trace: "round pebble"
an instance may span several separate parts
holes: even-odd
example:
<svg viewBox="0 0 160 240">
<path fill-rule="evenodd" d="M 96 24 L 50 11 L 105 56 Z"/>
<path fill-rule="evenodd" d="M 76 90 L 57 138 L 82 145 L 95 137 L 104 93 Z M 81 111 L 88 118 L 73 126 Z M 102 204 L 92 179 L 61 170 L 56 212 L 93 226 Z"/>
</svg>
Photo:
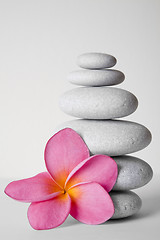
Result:
<svg viewBox="0 0 160 240">
<path fill-rule="evenodd" d="M 61 110 L 68 114 L 79 118 L 90 119 L 110 119 L 123 117 L 129 115 L 135 111 L 138 105 L 138 101 L 136 97 L 131 93 L 125 90 L 117 88 L 109 87 L 80 87 L 71 90 L 63 94 L 60 99 L 59 104 Z"/>
<path fill-rule="evenodd" d="M 90 150 L 91 154 L 105 154 L 111 156 L 115 156 L 127 154 L 138 151 L 148 146 L 151 141 L 151 134 L 149 130 L 144 126 L 134 122 L 125 121 L 121 120 L 88 120 L 81 119 L 77 120 L 74 120 L 62 123 L 55 131 L 56 132 L 59 130 L 66 128 L 71 128 L 77 132 L 84 140 Z"/>
<path fill-rule="evenodd" d="M 108 86 L 115 85 L 119 84 L 123 82 L 125 78 L 125 76 L 121 71 L 109 69 L 105 69 L 101 70 L 84 70 L 74 71 L 69 74 L 67 80 L 76 85 L 89 86 Z"/>
<path fill-rule="evenodd" d="M 153 173 L 152 169 L 148 163 L 136 157 L 130 156 L 119 156 L 117 157 L 113 157 L 113 158 L 116 162 L 118 166 L 118 177 L 116 182 L 113 188 L 113 190 L 129 190 L 138 188 L 143 186 L 149 182 L 152 179 Z"/>
<path fill-rule="evenodd" d="M 116 58 L 110 55 L 102 53 L 86 53 L 79 56 L 78 55 L 77 62 L 78 66 L 79 66 L 86 69 L 100 69 L 113 67 L 116 63 L 117 62 Z"/>
<path fill-rule="evenodd" d="M 115 210 L 114 214 L 111 219 L 119 219 L 131 216 L 137 213 L 140 209 L 142 205 L 142 202 L 140 198 L 136 193 L 129 191 L 122 191 L 116 192 L 112 191 L 109 193 L 112 199 L 114 206 Z"/>
</svg>

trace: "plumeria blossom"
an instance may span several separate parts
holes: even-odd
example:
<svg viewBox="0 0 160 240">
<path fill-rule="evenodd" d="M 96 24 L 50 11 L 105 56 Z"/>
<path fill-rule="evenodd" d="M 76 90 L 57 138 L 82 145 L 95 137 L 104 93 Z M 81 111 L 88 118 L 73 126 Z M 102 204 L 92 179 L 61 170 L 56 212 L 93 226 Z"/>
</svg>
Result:
<svg viewBox="0 0 160 240">
<path fill-rule="evenodd" d="M 31 203 L 28 209 L 28 218 L 31 225 L 34 229 L 49 229 L 54 228 L 62 224 L 68 216 L 69 214 L 80 222 L 88 224 L 99 224 L 104 222 L 111 218 L 114 213 L 114 206 L 111 198 L 108 193 L 113 187 L 116 181 L 118 172 L 116 162 L 108 156 L 104 155 L 98 155 L 90 156 L 88 148 L 80 136 L 73 130 L 69 128 L 65 128 L 54 135 L 47 143 L 44 154 L 46 166 L 48 172 L 43 172 L 33 177 L 17 181 L 12 182 L 5 188 L 5 193 L 12 198 L 24 202 L 31 202 Z"/>
</svg>

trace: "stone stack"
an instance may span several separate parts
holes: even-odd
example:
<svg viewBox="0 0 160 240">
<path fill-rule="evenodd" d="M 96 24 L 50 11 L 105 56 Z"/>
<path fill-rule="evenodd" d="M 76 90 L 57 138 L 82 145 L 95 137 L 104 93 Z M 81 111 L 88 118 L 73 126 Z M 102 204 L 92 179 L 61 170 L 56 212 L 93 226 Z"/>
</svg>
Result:
<svg viewBox="0 0 160 240">
<path fill-rule="evenodd" d="M 60 100 L 60 108 L 66 113 L 81 119 L 71 121 L 63 123 L 57 130 L 67 127 L 74 129 L 84 140 L 90 151 L 91 155 L 100 154 L 105 154 L 112 157 L 116 162 L 118 166 L 118 177 L 113 189 L 110 193 L 112 199 L 115 207 L 115 212 L 112 218 L 114 219 L 127 217 L 136 213 L 141 208 L 141 200 L 139 196 L 130 190 L 138 188 L 143 186 L 151 180 L 153 173 L 151 168 L 148 163 L 140 159 L 126 154 L 132 153 L 140 150 L 146 147 L 151 142 L 151 133 L 147 128 L 140 124 L 133 122 L 121 120 L 115 120 L 115 118 L 121 118 L 129 115 L 135 111 L 138 105 L 137 98 L 131 93 L 122 89 L 108 86 L 120 84 L 125 78 L 124 74 L 118 70 L 108 69 L 116 64 L 116 59 L 111 55 L 99 53 L 86 53 L 78 57 L 77 63 L 83 70 L 71 72 L 68 77 L 69 81 L 74 84 L 84 86 L 82 87 L 75 88 L 63 94 Z"/>
</svg>

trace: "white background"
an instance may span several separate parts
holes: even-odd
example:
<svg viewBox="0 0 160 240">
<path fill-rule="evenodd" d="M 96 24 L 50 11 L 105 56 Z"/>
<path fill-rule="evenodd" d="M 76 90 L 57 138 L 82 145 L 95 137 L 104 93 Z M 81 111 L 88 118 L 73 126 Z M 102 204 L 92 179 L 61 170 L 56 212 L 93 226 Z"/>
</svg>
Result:
<svg viewBox="0 0 160 240">
<path fill-rule="evenodd" d="M 8 181 L 32 176 L 45 170 L 43 155 L 46 142 L 52 135 L 53 130 L 62 122 L 73 118 L 64 114 L 58 107 L 58 98 L 65 91 L 75 87 L 66 81 L 67 73 L 77 69 L 76 58 L 81 53 L 94 51 L 107 53 L 115 56 L 118 62 L 115 68 L 125 73 L 126 78 L 124 82 L 117 86 L 130 91 L 136 95 L 139 101 L 139 106 L 136 112 L 124 119 L 138 122 L 149 128 L 153 136 L 152 143 L 145 149 L 132 155 L 139 157 L 146 161 L 153 167 L 154 177 L 151 183 L 138 191 L 144 201 L 141 216 L 146 214 L 147 209 L 151 208 L 151 217 L 149 213 L 144 219 L 139 218 L 107 225 L 99 228 L 93 228 L 82 225 L 67 224 L 69 233 L 74 229 L 81 234 L 94 229 L 93 234 L 89 235 L 92 239 L 100 237 L 99 229 L 103 231 L 102 240 L 108 236 L 114 239 L 126 239 L 118 231 L 120 226 L 130 229 L 134 221 L 135 225 L 131 232 L 140 226 L 138 220 L 150 225 L 152 218 L 153 231 L 145 232 L 141 227 L 141 234 L 147 239 L 149 233 L 156 232 L 154 215 L 158 210 L 157 201 L 160 197 L 156 192 L 157 180 L 160 173 L 160 149 L 159 145 L 160 139 L 159 119 L 160 113 L 160 81 L 159 77 L 160 61 L 160 0 L 154 0 L 47 0 L 0 0 L 0 124 L 0 176 L 3 182 L 1 191 Z M 30 235 L 25 235 L 29 238 L 41 239 L 39 234 L 35 233 L 27 224 L 26 215 L 19 214 L 19 204 L 14 202 L 7 216 L 6 211 L 13 200 L 9 199 L 2 193 L 4 204 L 2 208 L 4 215 L 3 230 L 10 226 L 14 233 L 9 235 L 18 239 L 18 227 L 15 221 L 23 222 L 22 231 L 29 231 Z M 62 235 L 55 235 L 65 240 L 65 228 L 59 228 L 46 235 L 52 237 L 60 231 Z M 21 219 L 14 221 L 15 214 L 17 219 L 21 217 Z"/>
</svg>

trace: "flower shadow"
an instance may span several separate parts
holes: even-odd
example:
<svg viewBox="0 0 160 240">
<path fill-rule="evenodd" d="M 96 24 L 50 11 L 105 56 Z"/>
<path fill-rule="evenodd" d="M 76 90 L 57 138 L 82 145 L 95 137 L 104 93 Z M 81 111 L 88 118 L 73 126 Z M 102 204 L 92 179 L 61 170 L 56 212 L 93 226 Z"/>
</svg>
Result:
<svg viewBox="0 0 160 240">
<path fill-rule="evenodd" d="M 70 215 L 69 215 L 65 222 L 59 227 L 63 227 L 62 228 L 68 227 L 79 224 L 81 223 L 75 219 Z"/>
</svg>

